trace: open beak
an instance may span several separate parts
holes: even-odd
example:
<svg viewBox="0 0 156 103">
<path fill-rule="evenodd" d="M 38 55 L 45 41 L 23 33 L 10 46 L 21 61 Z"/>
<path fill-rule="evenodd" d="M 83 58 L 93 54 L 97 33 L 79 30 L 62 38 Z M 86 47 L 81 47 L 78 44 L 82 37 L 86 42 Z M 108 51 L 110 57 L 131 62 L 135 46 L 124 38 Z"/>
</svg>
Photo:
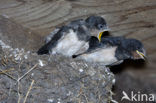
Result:
<svg viewBox="0 0 156 103">
<path fill-rule="evenodd" d="M 136 49 L 136 53 L 141 57 L 141 59 L 147 60 L 146 56 L 142 53 L 137 50 Z"/>
<path fill-rule="evenodd" d="M 99 32 L 98 37 L 99 42 L 101 42 L 101 38 L 104 32 L 106 31 L 110 31 L 109 27 L 107 25 L 102 32 Z"/>
</svg>

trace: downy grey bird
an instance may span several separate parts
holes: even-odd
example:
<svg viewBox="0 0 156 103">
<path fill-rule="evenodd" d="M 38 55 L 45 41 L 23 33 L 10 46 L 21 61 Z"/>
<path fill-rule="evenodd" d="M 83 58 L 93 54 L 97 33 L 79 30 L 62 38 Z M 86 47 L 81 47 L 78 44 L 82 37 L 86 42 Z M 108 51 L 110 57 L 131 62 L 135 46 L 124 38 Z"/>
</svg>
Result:
<svg viewBox="0 0 156 103">
<path fill-rule="evenodd" d="M 39 49 L 37 53 L 40 55 L 45 54 L 61 54 L 69 57 L 81 50 L 81 48 L 88 44 L 88 40 L 90 39 L 91 32 L 94 31 L 97 33 L 102 32 L 105 30 L 107 30 L 107 26 L 105 21 L 102 17 L 98 16 L 90 16 L 92 17 L 88 17 L 85 21 L 81 19 L 80 19 L 73 21 L 67 25 L 60 28 L 59 29 L 56 34 L 53 35 L 50 41 L 44 45 Z"/>
<path fill-rule="evenodd" d="M 73 55 L 73 58 L 77 58 L 77 57 L 87 61 L 88 62 L 99 63 L 103 65 L 109 66 L 116 65 L 121 63 L 126 59 L 134 59 L 132 60 L 141 59 L 145 59 L 146 53 L 142 43 L 139 41 L 135 39 L 127 39 L 123 37 L 106 37 L 101 39 L 101 42 L 99 42 L 98 38 L 94 37 L 91 37 L 89 41 L 89 47 L 87 51 L 83 53 L 77 55 Z"/>
</svg>

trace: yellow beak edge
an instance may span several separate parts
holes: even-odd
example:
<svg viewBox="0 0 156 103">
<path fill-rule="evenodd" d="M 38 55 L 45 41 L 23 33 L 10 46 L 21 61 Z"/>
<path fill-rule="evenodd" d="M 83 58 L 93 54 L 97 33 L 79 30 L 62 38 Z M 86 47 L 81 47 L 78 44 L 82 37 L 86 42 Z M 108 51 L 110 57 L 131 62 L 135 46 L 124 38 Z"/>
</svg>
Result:
<svg viewBox="0 0 156 103">
<path fill-rule="evenodd" d="M 101 42 L 101 39 L 103 32 L 100 32 L 98 35 L 99 42 Z"/>
<path fill-rule="evenodd" d="M 146 59 L 145 55 L 137 50 L 136 49 L 136 53 L 143 59 L 146 60 Z"/>
</svg>

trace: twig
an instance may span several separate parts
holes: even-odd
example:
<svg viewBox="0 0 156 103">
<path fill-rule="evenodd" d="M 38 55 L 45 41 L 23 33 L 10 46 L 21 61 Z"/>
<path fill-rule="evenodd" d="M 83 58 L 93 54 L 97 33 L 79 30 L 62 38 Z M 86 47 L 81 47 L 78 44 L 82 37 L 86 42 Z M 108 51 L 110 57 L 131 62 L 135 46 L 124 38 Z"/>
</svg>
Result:
<svg viewBox="0 0 156 103">
<path fill-rule="evenodd" d="M 31 84 L 28 90 L 24 99 L 23 103 L 25 103 L 30 92 L 30 90 L 31 90 L 34 83 L 34 80 L 32 80 Z"/>
<path fill-rule="evenodd" d="M 9 98 L 10 96 L 12 87 L 12 83 L 10 79 L 10 85 L 9 94 Z"/>
<path fill-rule="evenodd" d="M 111 102 L 114 103 L 120 103 L 112 99 Z"/>
<path fill-rule="evenodd" d="M 86 93 L 81 94 L 85 97 L 86 101 L 86 103 L 88 103 L 88 100 L 86 95 L 84 94 Z"/>
<path fill-rule="evenodd" d="M 18 103 L 20 103 L 21 99 L 20 88 L 20 81 L 17 80 L 17 86 L 18 98 Z M 21 65 L 23 61 L 21 61 L 19 65 L 19 71 L 21 69 Z M 18 80 L 19 78 L 19 73 L 18 75 Z"/>
<path fill-rule="evenodd" d="M 3 74 L 7 75 L 7 76 L 16 81 L 17 81 L 17 79 L 10 75 L 2 71 L 4 70 L 0 69 L 1 72 L 3 72 Z"/>
<path fill-rule="evenodd" d="M 1 73 L 0 71 L 0 75 L 2 73 L 4 73 L 14 70 L 14 68 L 11 68 L 7 70 L 3 70 Z"/>
<path fill-rule="evenodd" d="M 37 68 L 35 67 L 39 64 L 38 63 L 35 65 L 22 76 L 20 78 L 19 77 L 17 81 L 19 81 L 24 77 L 35 68 Z"/>
<path fill-rule="evenodd" d="M 18 85 L 18 91 L 17 89 L 18 95 L 18 103 L 20 103 L 21 97 L 20 93 L 19 92 L 20 86 L 19 88 L 20 83 L 21 82 L 17 81 Z M 19 75 L 18 76 L 19 78 Z"/>
<path fill-rule="evenodd" d="M 85 92 L 84 94 L 82 89 L 81 87 L 78 95 L 79 98 L 80 96 L 79 101 L 79 103 L 81 103 L 81 96 L 84 96 L 86 100 L 86 103 L 90 103 L 89 102 L 86 95 L 85 96 Z"/>
<path fill-rule="evenodd" d="M 4 66 L 6 66 L 6 61 L 5 63 L 4 56 L 1 60 L 1 64 Z"/>
</svg>

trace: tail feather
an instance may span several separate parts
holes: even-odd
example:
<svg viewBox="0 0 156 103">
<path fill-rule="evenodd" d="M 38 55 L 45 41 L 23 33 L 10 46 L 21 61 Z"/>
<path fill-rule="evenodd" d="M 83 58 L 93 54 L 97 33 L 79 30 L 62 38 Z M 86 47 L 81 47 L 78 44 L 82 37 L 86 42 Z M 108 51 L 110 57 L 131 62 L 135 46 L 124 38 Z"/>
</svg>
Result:
<svg viewBox="0 0 156 103">
<path fill-rule="evenodd" d="M 73 55 L 72 54 L 72 58 L 76 58 L 84 54 L 85 53 L 79 53 L 81 54 Z"/>
<path fill-rule="evenodd" d="M 77 58 L 79 56 L 77 55 L 72 55 L 72 58 Z"/>
<path fill-rule="evenodd" d="M 49 49 L 47 45 L 45 45 L 41 47 L 37 52 L 38 55 L 49 54 Z"/>
</svg>

